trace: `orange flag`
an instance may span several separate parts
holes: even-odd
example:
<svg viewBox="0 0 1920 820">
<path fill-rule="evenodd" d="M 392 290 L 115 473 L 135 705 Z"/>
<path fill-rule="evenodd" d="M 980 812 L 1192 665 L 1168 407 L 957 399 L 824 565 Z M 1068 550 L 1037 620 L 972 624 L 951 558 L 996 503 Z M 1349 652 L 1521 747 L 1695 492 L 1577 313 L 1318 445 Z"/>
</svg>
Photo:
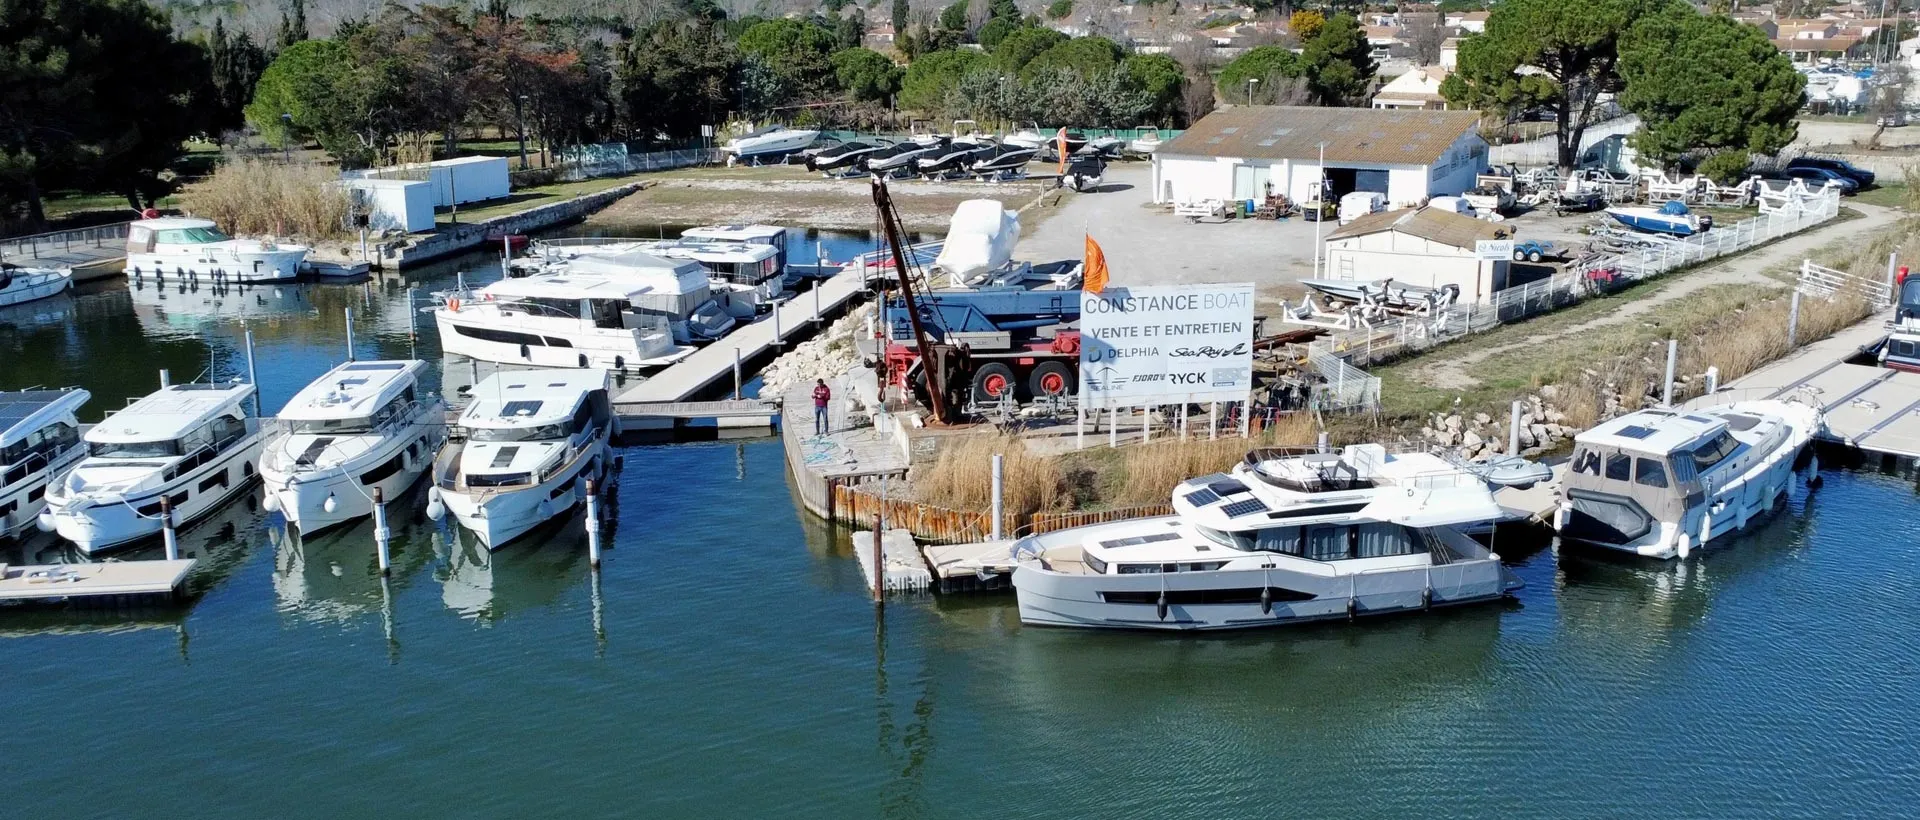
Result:
<svg viewBox="0 0 1920 820">
<path fill-rule="evenodd" d="M 1059 159 L 1057 173 L 1063 175 L 1066 169 L 1068 153 L 1067 150 L 1067 129 L 1063 127 L 1059 129 L 1056 138 L 1057 152 Z"/>
<path fill-rule="evenodd" d="M 1097 242 L 1088 234 L 1085 240 L 1085 258 L 1083 266 L 1083 289 L 1097 294 L 1102 292 L 1109 282 L 1109 272 L 1103 251 Z"/>
</svg>

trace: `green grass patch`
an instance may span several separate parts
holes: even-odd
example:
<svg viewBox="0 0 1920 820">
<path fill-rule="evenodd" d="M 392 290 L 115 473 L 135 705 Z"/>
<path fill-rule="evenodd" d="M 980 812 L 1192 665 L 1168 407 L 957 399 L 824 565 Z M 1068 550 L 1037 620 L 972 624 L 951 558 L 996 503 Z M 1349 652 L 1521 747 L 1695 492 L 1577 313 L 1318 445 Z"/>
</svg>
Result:
<svg viewBox="0 0 1920 820">
<path fill-rule="evenodd" d="M 579 196 L 597 193 L 621 186 L 641 177 L 636 175 L 557 183 L 513 191 L 508 197 L 459 209 L 457 213 L 458 220 L 463 223 L 476 222 L 570 199 Z M 446 209 L 437 214 L 436 222 L 442 225 L 452 224 L 455 213 Z"/>
<path fill-rule="evenodd" d="M 1861 204 L 1892 208 L 1906 208 L 1910 200 L 1911 190 L 1905 183 L 1884 183 L 1857 194 L 1851 199 Z"/>
</svg>

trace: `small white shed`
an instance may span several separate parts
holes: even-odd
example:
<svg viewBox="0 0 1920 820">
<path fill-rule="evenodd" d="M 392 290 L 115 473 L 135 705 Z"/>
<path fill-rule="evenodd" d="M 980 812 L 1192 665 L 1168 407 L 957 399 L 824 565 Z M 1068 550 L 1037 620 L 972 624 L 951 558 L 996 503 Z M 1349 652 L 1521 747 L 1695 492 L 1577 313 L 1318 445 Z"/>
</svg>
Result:
<svg viewBox="0 0 1920 820">
<path fill-rule="evenodd" d="M 398 229 L 407 233 L 430 230 L 436 226 L 431 184 L 423 180 L 381 179 L 347 179 L 345 184 L 357 199 L 357 207 L 364 209 L 369 216 L 369 228 L 375 231 Z"/>
<path fill-rule="evenodd" d="M 1328 278 L 1357 281 L 1392 279 L 1398 283 L 1434 288 L 1452 285 L 1459 289 L 1459 302 L 1468 303 L 1483 301 L 1508 285 L 1509 260 L 1482 260 L 1476 251 L 1478 241 L 1512 239 L 1514 228 L 1432 208 L 1386 211 L 1361 217 L 1329 234 L 1325 248 Z"/>
<path fill-rule="evenodd" d="M 429 182 L 433 208 L 439 208 L 506 197 L 510 192 L 509 160 L 504 157 L 473 156 L 373 169 L 356 172 L 357 178 L 365 179 L 408 180 Z"/>
</svg>

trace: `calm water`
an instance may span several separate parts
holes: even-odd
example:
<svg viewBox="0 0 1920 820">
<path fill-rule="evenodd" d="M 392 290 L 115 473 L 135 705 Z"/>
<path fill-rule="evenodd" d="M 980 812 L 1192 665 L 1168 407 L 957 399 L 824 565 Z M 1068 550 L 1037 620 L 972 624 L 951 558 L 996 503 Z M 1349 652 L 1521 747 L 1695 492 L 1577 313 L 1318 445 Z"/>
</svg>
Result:
<svg viewBox="0 0 1920 820">
<path fill-rule="evenodd" d="M 207 563 L 191 608 L 96 615 L 0 610 L 0 690 L 9 725 L 1 815 L 27 817 L 919 817 L 1626 816 L 1830 816 L 1908 814 L 1919 795 L 1920 535 L 1913 477 L 1837 470 L 1815 496 L 1731 546 L 1680 564 L 1621 563 L 1511 541 L 1497 545 L 1529 584 L 1516 603 L 1426 616 L 1198 639 L 1021 629 L 1009 597 L 897 600 L 877 623 L 842 535 L 796 512 L 775 441 L 629 448 L 603 573 L 592 578 L 577 527 L 491 556 L 412 512 L 399 528 L 393 580 L 378 580 L 367 525 L 300 544 L 250 505 L 236 504 L 182 538 Z M 53 308 L 0 314 L 0 386 L 84 384 L 100 409 L 152 389 L 155 371 L 239 373 L 238 328 L 174 292 L 165 303 L 112 282 Z M 409 353 L 404 291 L 374 285 L 309 286 L 229 297 L 217 311 L 251 313 L 268 411 L 341 356 L 349 304 L 362 355 Z M 425 293 L 463 266 L 481 280 L 499 275 L 476 258 L 408 275 Z M 422 324 L 418 355 L 438 360 L 431 327 Z"/>
</svg>

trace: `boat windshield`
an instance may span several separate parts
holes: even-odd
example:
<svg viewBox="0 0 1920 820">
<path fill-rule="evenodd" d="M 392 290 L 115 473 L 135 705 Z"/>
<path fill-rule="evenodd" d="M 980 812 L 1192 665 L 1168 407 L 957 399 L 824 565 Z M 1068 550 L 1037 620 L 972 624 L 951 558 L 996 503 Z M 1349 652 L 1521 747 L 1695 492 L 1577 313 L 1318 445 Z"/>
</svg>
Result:
<svg viewBox="0 0 1920 820">
<path fill-rule="evenodd" d="M 217 229 L 210 227 L 194 227 L 188 228 L 163 230 L 156 232 L 156 242 L 160 244 L 184 245 L 191 244 L 205 244 L 226 241 L 230 238 Z"/>
<path fill-rule="evenodd" d="M 365 417 L 355 417 L 340 419 L 323 419 L 307 420 L 297 419 L 289 421 L 290 432 L 298 434 L 329 435 L 353 435 L 369 433 L 373 431 L 372 419 Z"/>
<path fill-rule="evenodd" d="M 179 440 L 165 440 L 141 442 L 90 442 L 89 455 L 94 458 L 169 458 L 181 455 L 181 449 Z"/>
<path fill-rule="evenodd" d="M 464 428 L 469 440 L 479 442 L 553 441 L 565 440 L 568 436 L 567 424 L 562 423 L 531 427 L 514 427 L 496 428 L 486 427 Z"/>
</svg>

